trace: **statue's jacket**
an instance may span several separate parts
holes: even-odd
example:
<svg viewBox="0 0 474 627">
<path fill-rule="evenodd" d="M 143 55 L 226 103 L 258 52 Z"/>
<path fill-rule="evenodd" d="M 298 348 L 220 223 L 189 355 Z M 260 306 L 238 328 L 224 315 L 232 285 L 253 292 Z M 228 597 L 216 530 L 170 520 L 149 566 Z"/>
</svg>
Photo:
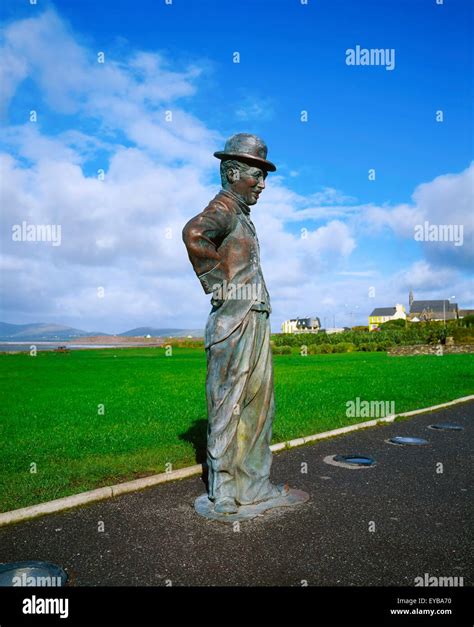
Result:
<svg viewBox="0 0 474 627">
<path fill-rule="evenodd" d="M 206 294 L 213 293 L 211 301 L 212 309 L 208 319 L 205 331 L 205 347 L 207 348 L 227 338 L 242 322 L 251 309 L 271 312 L 270 300 L 261 269 L 259 244 L 255 228 L 250 218 L 250 209 L 235 193 L 222 189 L 202 212 L 190 220 L 183 229 L 183 238 L 190 260 Z"/>
</svg>

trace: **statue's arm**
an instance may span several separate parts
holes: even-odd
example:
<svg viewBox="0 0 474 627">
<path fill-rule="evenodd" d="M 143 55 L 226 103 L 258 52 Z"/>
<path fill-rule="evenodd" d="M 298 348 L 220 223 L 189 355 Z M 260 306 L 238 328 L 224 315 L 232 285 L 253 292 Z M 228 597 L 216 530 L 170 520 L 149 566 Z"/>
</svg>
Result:
<svg viewBox="0 0 474 627">
<path fill-rule="evenodd" d="M 211 293 L 217 285 L 221 285 L 226 277 L 219 252 L 219 246 L 233 228 L 234 216 L 223 204 L 209 207 L 186 224 L 183 230 L 183 240 L 186 246 L 191 263 L 206 293 Z"/>
</svg>

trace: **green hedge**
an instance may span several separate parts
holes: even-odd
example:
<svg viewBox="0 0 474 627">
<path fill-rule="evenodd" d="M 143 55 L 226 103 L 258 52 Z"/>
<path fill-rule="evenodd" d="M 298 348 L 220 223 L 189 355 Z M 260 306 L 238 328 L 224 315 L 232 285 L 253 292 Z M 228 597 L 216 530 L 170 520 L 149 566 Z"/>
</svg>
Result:
<svg viewBox="0 0 474 627">
<path fill-rule="evenodd" d="M 460 320 L 460 326 L 465 327 L 474 327 L 474 315 L 471 314 L 464 317 L 464 318 Z"/>
<path fill-rule="evenodd" d="M 184 339 L 174 338 L 167 341 L 165 341 L 164 345 L 171 345 L 174 349 L 174 347 L 185 348 L 204 348 L 204 339 L 194 339 L 188 338 Z"/>
<path fill-rule="evenodd" d="M 405 328 L 394 328 L 371 332 L 358 330 L 353 330 L 335 334 L 317 333 L 287 334 L 276 334 L 272 336 L 274 346 L 290 346 L 294 348 L 303 346 L 307 346 L 309 354 L 315 354 L 309 347 L 325 345 L 324 349 L 319 350 L 316 352 L 335 352 L 328 349 L 326 344 L 332 347 L 341 344 L 353 345 L 355 350 L 371 351 L 376 350 L 386 350 L 392 346 L 397 345 L 436 344 L 444 341 L 447 336 L 453 336 L 456 343 L 474 343 L 474 327 L 460 327 L 457 321 L 449 321 L 445 326 L 443 322 L 411 323 Z M 336 348 L 336 351 L 345 352 L 352 349 L 348 347 L 344 349 Z"/>
<path fill-rule="evenodd" d="M 456 344 L 474 344 L 474 328 L 472 327 L 465 328 L 461 327 L 452 330 L 450 334 L 453 337 Z"/>
<path fill-rule="evenodd" d="M 292 352 L 292 347 L 288 345 L 284 345 L 278 346 L 276 345 L 272 345 L 272 353 L 276 355 L 284 355 L 291 354 Z"/>
</svg>

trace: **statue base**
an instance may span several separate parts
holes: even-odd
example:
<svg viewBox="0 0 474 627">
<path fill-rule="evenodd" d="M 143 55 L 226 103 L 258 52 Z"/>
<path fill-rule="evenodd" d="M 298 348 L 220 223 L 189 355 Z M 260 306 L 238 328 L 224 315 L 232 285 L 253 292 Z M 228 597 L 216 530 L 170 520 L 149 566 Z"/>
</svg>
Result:
<svg viewBox="0 0 474 627">
<path fill-rule="evenodd" d="M 207 494 L 202 495 L 196 499 L 194 504 L 195 510 L 198 514 L 206 518 L 226 523 L 249 520 L 261 515 L 266 511 L 270 509 L 282 507 L 290 507 L 307 502 L 309 499 L 309 494 L 300 490 L 290 488 L 289 492 L 285 495 L 248 505 L 244 505 L 240 506 L 237 513 L 231 514 L 227 514 L 219 513 L 214 511 L 214 503 L 209 499 Z"/>
</svg>

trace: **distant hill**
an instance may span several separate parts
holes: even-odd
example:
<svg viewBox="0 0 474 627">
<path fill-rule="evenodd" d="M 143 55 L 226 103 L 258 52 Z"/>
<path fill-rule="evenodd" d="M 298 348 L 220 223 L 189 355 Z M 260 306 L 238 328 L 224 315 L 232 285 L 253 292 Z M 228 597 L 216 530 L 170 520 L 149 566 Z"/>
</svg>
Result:
<svg viewBox="0 0 474 627">
<path fill-rule="evenodd" d="M 11 323 L 0 322 L 0 341 L 9 342 L 20 341 L 63 341 L 91 335 L 109 335 L 101 332 L 93 332 L 85 331 L 62 325 L 47 323 L 34 323 L 22 325 L 10 324 Z"/>
<path fill-rule="evenodd" d="M 35 323 L 20 325 L 0 322 L 0 341 L 6 342 L 53 341 L 66 341 L 84 337 L 112 336 L 106 333 L 86 331 L 62 325 L 49 323 Z M 167 328 L 139 327 L 119 334 L 119 337 L 144 337 L 148 335 L 152 337 L 186 337 L 190 335 L 194 337 L 203 337 L 203 330 Z"/>
<path fill-rule="evenodd" d="M 190 335 L 194 337 L 202 337 L 204 334 L 202 330 L 188 329 L 166 328 L 139 327 L 120 334 L 120 336 L 127 337 L 144 337 L 148 335 L 152 337 L 186 337 Z"/>
</svg>

